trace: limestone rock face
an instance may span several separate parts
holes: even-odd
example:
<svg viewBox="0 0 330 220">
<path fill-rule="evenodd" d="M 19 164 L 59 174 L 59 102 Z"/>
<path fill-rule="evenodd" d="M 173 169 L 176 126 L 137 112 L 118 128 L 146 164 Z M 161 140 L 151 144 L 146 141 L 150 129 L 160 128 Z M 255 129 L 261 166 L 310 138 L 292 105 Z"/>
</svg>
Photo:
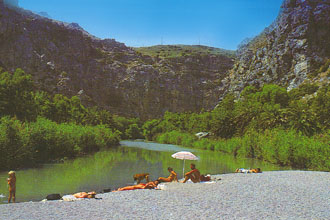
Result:
<svg viewBox="0 0 330 220">
<path fill-rule="evenodd" d="M 330 0 L 284 0 L 280 13 L 274 24 L 264 30 L 261 34 L 244 45 L 237 51 L 237 60 L 228 77 L 222 80 L 221 87 L 223 94 L 231 92 L 238 96 L 245 86 L 249 85 L 260 86 L 264 84 L 272 83 L 284 86 L 289 90 L 298 86 L 303 82 L 312 78 L 310 75 L 330 58 Z"/>
<path fill-rule="evenodd" d="M 112 39 L 103 40 L 92 36 L 75 23 L 70 24 L 49 19 L 19 8 L 8 8 L 0 1 L 0 64 L 4 69 L 12 71 L 19 67 L 32 75 L 38 87 L 51 93 L 62 93 L 69 96 L 79 95 L 85 104 L 101 106 L 117 114 L 128 116 L 137 116 L 143 118 L 159 117 L 166 111 L 198 111 L 203 108 L 212 110 L 220 97 L 218 82 L 225 77 L 228 70 L 232 68 L 234 57 L 219 53 L 209 54 L 205 52 L 211 48 L 196 48 L 201 52 L 191 53 L 192 48 L 188 48 L 184 55 L 176 56 L 157 56 L 147 55 L 116 41 Z"/>
</svg>

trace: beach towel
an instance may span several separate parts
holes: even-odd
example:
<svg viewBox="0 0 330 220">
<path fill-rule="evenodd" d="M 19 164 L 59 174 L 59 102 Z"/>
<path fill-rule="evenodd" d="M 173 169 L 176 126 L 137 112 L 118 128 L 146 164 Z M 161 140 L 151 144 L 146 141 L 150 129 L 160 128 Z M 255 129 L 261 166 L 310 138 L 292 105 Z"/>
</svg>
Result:
<svg viewBox="0 0 330 220">
<path fill-rule="evenodd" d="M 166 190 L 167 186 L 164 184 L 158 184 L 158 186 L 154 189 L 161 190 Z"/>
<path fill-rule="evenodd" d="M 189 183 L 194 184 L 212 184 L 216 182 L 214 181 L 203 181 L 196 183 L 192 182 L 190 179 L 185 183 L 187 183 L 191 184 Z"/>
<path fill-rule="evenodd" d="M 75 201 L 82 200 L 84 199 L 78 198 L 74 197 L 76 196 L 70 195 L 66 195 L 62 197 L 63 201 L 67 201 L 70 202 Z"/>
<path fill-rule="evenodd" d="M 250 173 L 252 172 L 248 169 L 240 168 L 239 170 L 238 168 L 238 173 Z"/>
</svg>

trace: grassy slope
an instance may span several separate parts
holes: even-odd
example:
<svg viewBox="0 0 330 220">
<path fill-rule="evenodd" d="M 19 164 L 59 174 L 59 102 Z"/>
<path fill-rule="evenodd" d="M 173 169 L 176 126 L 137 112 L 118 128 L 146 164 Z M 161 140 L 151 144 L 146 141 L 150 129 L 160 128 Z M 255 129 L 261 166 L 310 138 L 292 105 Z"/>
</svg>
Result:
<svg viewBox="0 0 330 220">
<path fill-rule="evenodd" d="M 228 50 L 210 47 L 198 45 L 155 45 L 157 46 L 144 47 L 134 48 L 136 51 L 141 53 L 141 54 L 150 56 L 154 57 L 158 56 L 162 58 L 172 58 L 184 56 L 195 55 L 199 54 L 200 55 L 221 55 L 232 58 L 235 58 L 235 51 Z"/>
</svg>

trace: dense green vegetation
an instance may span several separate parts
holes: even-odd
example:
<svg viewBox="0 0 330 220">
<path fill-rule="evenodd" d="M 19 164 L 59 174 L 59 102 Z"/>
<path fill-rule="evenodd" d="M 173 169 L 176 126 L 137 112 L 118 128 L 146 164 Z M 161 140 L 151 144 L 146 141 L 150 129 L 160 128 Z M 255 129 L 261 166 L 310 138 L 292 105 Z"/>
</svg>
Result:
<svg viewBox="0 0 330 220">
<path fill-rule="evenodd" d="M 303 135 L 293 130 L 288 131 L 279 129 L 274 129 L 263 132 L 249 131 L 244 136 L 227 139 L 201 139 L 199 140 L 193 135 L 176 131 L 167 132 L 160 135 L 156 138 L 156 142 L 169 144 L 170 143 L 192 148 L 213 150 L 231 154 L 238 157 L 245 158 L 255 158 L 283 166 L 289 166 L 297 168 L 320 170 L 330 170 L 330 152 L 329 147 L 330 133 L 321 136 L 309 137 Z"/>
<path fill-rule="evenodd" d="M 266 85 L 261 88 L 249 86 L 244 89 L 239 99 L 230 94 L 225 97 L 213 111 L 197 113 L 174 113 L 166 112 L 162 118 L 150 120 L 143 123 L 137 118 L 129 119 L 111 114 L 107 111 L 94 107 L 90 108 L 82 105 L 79 97 L 75 96 L 70 98 L 60 94 L 50 95 L 42 91 L 36 91 L 31 76 L 19 69 L 12 73 L 4 72 L 0 74 L 0 161 L 1 169 L 9 169 L 32 166 L 37 164 L 69 158 L 117 146 L 120 139 L 137 139 L 144 138 L 164 143 L 171 143 L 185 146 L 219 151 L 232 154 L 239 157 L 255 158 L 281 165 L 322 170 L 330 170 L 330 85 L 320 87 L 314 84 L 303 84 L 299 87 L 288 92 L 282 87 L 274 85 Z M 212 134 L 209 138 L 198 140 L 194 134 L 201 131 L 206 131 Z"/>
<path fill-rule="evenodd" d="M 28 167 L 43 163 L 50 161 L 54 161 L 65 158 L 71 158 L 75 156 L 94 152 L 118 145 L 120 138 L 119 132 L 115 132 L 103 125 L 93 126 L 80 126 L 73 123 L 66 123 L 58 124 L 47 119 L 43 118 L 39 118 L 34 122 L 27 123 L 8 117 L 3 117 L 0 121 L 0 158 L 2 169 L 8 169 L 18 167 Z"/>
<path fill-rule="evenodd" d="M 95 107 L 89 108 L 82 105 L 79 97 L 75 96 L 69 98 L 60 94 L 50 95 L 42 91 L 35 91 L 35 87 L 31 75 L 25 74 L 22 70 L 18 69 L 14 73 L 4 72 L 0 73 L 0 162 L 1 170 L 32 166 L 51 161 L 56 161 L 66 158 L 70 158 L 80 155 L 98 151 L 104 149 L 117 146 L 121 138 L 130 139 L 141 138 L 140 123 L 138 119 L 127 119 L 122 117 L 111 115 L 108 111 L 99 109 Z"/>
<path fill-rule="evenodd" d="M 236 156 L 256 158 L 282 165 L 287 165 L 299 168 L 307 168 L 321 170 L 330 170 L 330 164 L 330 85 L 321 88 L 313 84 L 304 84 L 288 93 L 285 88 L 275 85 L 266 85 L 261 88 L 249 86 L 244 89 L 239 100 L 235 100 L 234 95 L 228 94 L 213 111 L 199 113 L 166 113 L 162 119 L 147 121 L 143 126 L 143 134 L 150 140 L 156 140 L 162 143 L 171 143 L 186 146 L 227 152 Z M 201 131 L 206 131 L 212 134 L 211 138 L 199 140 L 193 134 Z"/>
</svg>

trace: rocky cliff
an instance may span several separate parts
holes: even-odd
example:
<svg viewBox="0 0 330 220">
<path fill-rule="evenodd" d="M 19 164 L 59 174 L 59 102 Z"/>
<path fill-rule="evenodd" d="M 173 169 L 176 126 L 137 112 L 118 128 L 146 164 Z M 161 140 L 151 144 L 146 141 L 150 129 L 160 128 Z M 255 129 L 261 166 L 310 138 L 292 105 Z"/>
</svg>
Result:
<svg viewBox="0 0 330 220">
<path fill-rule="evenodd" d="M 330 57 L 330 0 L 285 0 L 281 8 L 280 14 L 274 23 L 263 31 L 260 35 L 241 46 L 237 52 L 237 59 L 232 70 L 230 70 L 229 76 L 222 80 L 221 85 L 222 94 L 232 92 L 238 95 L 246 85 L 253 85 L 258 87 L 264 84 L 272 83 L 284 86 L 289 90 L 298 86 L 305 81 L 321 83 L 329 83 L 330 74 L 324 74 L 319 70 L 321 66 L 325 64 Z"/>
<path fill-rule="evenodd" d="M 166 111 L 198 111 L 203 108 L 210 109 L 215 106 L 220 95 L 218 85 L 232 66 L 234 62 L 233 52 L 198 46 L 192 47 L 178 46 L 158 48 L 158 53 L 152 53 L 156 48 L 148 48 L 136 49 L 127 47 L 123 44 L 111 39 L 102 40 L 90 35 L 77 24 L 55 21 L 16 7 L 7 8 L 0 0 L 0 66 L 7 70 L 11 71 L 17 68 L 21 68 L 32 75 L 39 88 L 52 93 L 62 93 L 69 96 L 79 95 L 86 104 L 102 106 L 114 113 L 129 116 L 137 116 L 143 118 L 159 117 Z M 168 49 L 175 50 L 175 54 L 165 53 Z"/>
</svg>

